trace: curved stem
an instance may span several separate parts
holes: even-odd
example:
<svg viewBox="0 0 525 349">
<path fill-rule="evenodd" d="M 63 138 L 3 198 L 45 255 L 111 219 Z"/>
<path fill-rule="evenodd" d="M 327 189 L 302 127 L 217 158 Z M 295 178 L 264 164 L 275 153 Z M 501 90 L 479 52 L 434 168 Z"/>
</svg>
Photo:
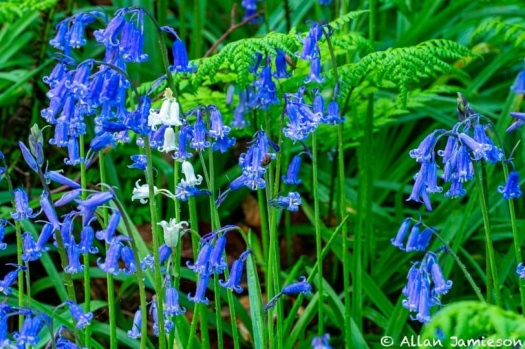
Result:
<svg viewBox="0 0 525 349">
<path fill-rule="evenodd" d="M 319 203 L 318 171 L 318 161 L 317 140 L 316 133 L 312 132 L 312 168 L 313 172 L 312 177 L 313 188 L 314 206 L 315 227 L 317 264 L 318 290 L 319 295 L 318 304 L 318 334 L 321 338 L 324 334 L 323 301 L 323 269 L 322 248 L 321 225 L 321 221 Z"/>
<path fill-rule="evenodd" d="M 485 166 L 485 162 L 478 162 L 476 171 L 475 172 L 476 182 L 479 189 L 479 198 L 481 209 L 484 225 L 487 253 L 487 266 L 490 270 L 492 282 L 494 288 L 496 299 L 496 304 L 501 307 L 502 303 L 502 299 L 499 285 L 499 281 L 492 238 L 490 225 L 488 204 L 487 183 Z M 487 274 L 487 286 L 491 281 Z"/>
</svg>

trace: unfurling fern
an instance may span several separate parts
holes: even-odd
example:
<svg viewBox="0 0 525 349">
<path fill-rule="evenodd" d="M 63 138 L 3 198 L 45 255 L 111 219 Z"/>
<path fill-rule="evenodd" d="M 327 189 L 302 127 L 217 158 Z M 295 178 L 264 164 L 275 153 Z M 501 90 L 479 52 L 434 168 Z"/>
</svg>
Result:
<svg viewBox="0 0 525 349">
<path fill-rule="evenodd" d="M 339 72 L 341 93 L 340 97 L 344 100 L 352 88 L 360 84 L 365 77 L 372 77 L 380 87 L 384 79 L 396 84 L 400 92 L 399 98 L 402 105 L 406 106 L 408 89 L 413 84 L 425 78 L 432 77 L 452 70 L 453 66 L 448 62 L 458 60 L 467 57 L 471 57 L 475 55 L 464 46 L 449 40 L 438 39 L 424 42 L 415 46 L 399 48 L 391 48 L 385 51 L 374 52 L 366 56 L 357 63 L 341 66 Z"/>
<path fill-rule="evenodd" d="M 487 40 L 490 37 L 495 37 L 502 38 L 504 42 L 509 43 L 516 47 L 521 47 L 525 41 L 525 25 L 521 24 L 517 24 L 505 22 L 500 19 L 492 19 L 479 25 L 473 33 L 472 36 L 473 40 L 478 38 L 482 36 L 486 36 Z"/>
<path fill-rule="evenodd" d="M 430 323 L 426 325 L 422 334 L 422 340 L 427 339 L 432 340 L 440 338 L 443 348 L 449 348 L 454 347 L 456 340 L 450 337 L 474 340 L 484 338 L 485 342 L 491 339 L 503 339 L 520 340 L 525 344 L 525 319 L 521 316 L 513 312 L 503 310 L 499 307 L 485 303 L 473 301 L 457 302 L 445 307 L 437 313 Z M 468 347 L 480 348 L 484 348 L 480 340 L 479 344 L 474 342 Z M 514 347 L 512 345 L 504 347 Z"/>
</svg>

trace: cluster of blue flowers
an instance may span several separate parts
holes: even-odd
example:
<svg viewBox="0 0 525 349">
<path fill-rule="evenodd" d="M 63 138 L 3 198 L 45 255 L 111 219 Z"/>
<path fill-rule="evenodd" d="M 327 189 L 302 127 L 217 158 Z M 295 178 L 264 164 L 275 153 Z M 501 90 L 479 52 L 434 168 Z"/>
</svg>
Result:
<svg viewBox="0 0 525 349">
<path fill-rule="evenodd" d="M 430 321 L 430 308 L 435 305 L 441 305 L 439 297 L 447 293 L 452 286 L 452 281 L 445 281 L 442 270 L 437 260 L 439 256 L 433 252 L 426 252 L 421 262 L 414 263 L 409 272 L 407 277 L 408 281 L 402 292 L 408 298 L 403 301 L 402 305 L 411 312 L 416 312 L 416 316 L 411 318 L 424 323 Z M 406 218 L 402 223 L 395 238 L 391 240 L 391 244 L 405 252 L 412 252 L 416 251 L 425 252 L 431 240 L 433 234 L 437 234 L 437 231 L 431 227 L 426 227 L 421 231 L 424 222 L 419 221 L 412 225 L 412 218 Z M 409 230 L 410 230 L 406 243 L 404 241 Z"/>
<path fill-rule="evenodd" d="M 460 121 L 449 131 L 441 129 L 436 130 L 427 136 L 416 149 L 410 150 L 410 156 L 421 164 L 421 168 L 414 178 L 415 182 L 410 197 L 406 199 L 424 203 L 428 211 L 432 210 L 429 194 L 443 191 L 442 187 L 437 185 L 438 177 L 442 178 L 445 182 L 450 184 L 449 189 L 444 195 L 453 198 L 464 196 L 466 192 L 463 187 L 465 183 L 473 179 L 475 174 L 474 163 L 483 160 L 487 161 L 493 164 L 506 160 L 503 151 L 497 146 L 487 134 L 491 124 L 482 116 L 473 110 L 461 94 L 458 98 L 458 113 Z M 522 193 L 518 185 L 518 172 L 512 171 L 505 185 L 498 188 L 506 199 L 521 197 Z M 443 137 L 447 137 L 445 148 L 436 152 L 437 143 Z M 442 158 L 443 172 L 439 174 L 436 154 Z"/>
</svg>

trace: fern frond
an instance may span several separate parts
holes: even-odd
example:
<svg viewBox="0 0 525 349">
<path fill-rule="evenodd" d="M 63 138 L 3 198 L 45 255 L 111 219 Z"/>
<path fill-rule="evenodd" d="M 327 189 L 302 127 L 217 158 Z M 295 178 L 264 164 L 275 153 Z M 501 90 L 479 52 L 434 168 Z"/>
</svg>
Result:
<svg viewBox="0 0 525 349">
<path fill-rule="evenodd" d="M 16 18 L 21 16 L 25 13 L 35 11 L 42 11 L 50 8 L 56 5 L 57 1 L 58 0 L 10 0 L 0 2 L 0 21 L 5 23 L 6 22 L 11 22 Z"/>
<path fill-rule="evenodd" d="M 454 67 L 448 62 L 474 56 L 472 52 L 465 47 L 453 41 L 440 39 L 423 42 L 415 46 L 399 48 L 391 48 L 387 50 L 370 53 L 357 63 L 340 67 L 340 84 L 342 95 L 346 95 L 352 87 L 356 86 L 366 77 L 371 76 L 380 87 L 384 80 L 392 81 L 400 90 L 399 98 L 401 103 L 405 107 L 407 100 L 407 94 L 411 85 L 419 82 L 423 79 L 435 76 L 439 74 L 451 71 Z"/>
<path fill-rule="evenodd" d="M 525 25 L 518 23 L 511 23 L 505 22 L 499 18 L 495 18 L 482 23 L 475 29 L 472 35 L 473 40 L 480 38 L 481 36 L 485 36 L 487 40 L 494 37 L 501 37 L 505 43 L 509 43 L 516 47 L 521 47 L 525 41 Z"/>
<path fill-rule="evenodd" d="M 328 24 L 331 28 L 336 30 L 341 28 L 342 27 L 347 23 L 356 18 L 362 14 L 367 13 L 370 11 L 368 10 L 361 10 L 359 11 L 353 11 L 346 14 L 328 23 Z"/>
<path fill-rule="evenodd" d="M 212 80 L 217 71 L 222 68 L 227 69 L 237 74 L 237 84 L 240 89 L 244 89 L 248 84 L 250 80 L 250 68 L 253 64 L 256 58 L 257 53 L 274 56 L 277 48 L 292 56 L 298 49 L 300 45 L 298 40 L 295 36 L 278 33 L 270 33 L 262 38 L 255 38 L 243 39 L 226 45 L 218 54 L 208 58 L 204 58 L 196 61 L 198 69 L 193 81 L 193 86 L 199 86 L 207 76 Z"/>
<path fill-rule="evenodd" d="M 351 32 L 343 35 L 335 35 L 330 39 L 334 47 L 343 49 L 345 51 L 358 51 L 367 53 L 373 50 L 373 48 L 369 40 L 359 33 L 355 32 Z"/>
<path fill-rule="evenodd" d="M 525 339 L 525 319 L 518 314 L 504 310 L 499 307 L 485 303 L 469 301 L 455 303 L 445 307 L 437 313 L 430 323 L 425 326 L 422 335 L 423 339 L 430 339 L 442 337 L 442 346 L 446 348 L 451 347 L 453 343 L 449 339 L 454 336 L 458 338 L 469 339 L 484 338 L 486 342 L 490 339 Z M 474 347 L 483 347 L 481 343 Z"/>
</svg>

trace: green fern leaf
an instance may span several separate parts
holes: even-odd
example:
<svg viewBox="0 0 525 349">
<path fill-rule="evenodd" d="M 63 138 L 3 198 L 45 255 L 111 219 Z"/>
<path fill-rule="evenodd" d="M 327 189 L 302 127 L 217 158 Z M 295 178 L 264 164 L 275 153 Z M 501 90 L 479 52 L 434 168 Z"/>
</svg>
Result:
<svg viewBox="0 0 525 349">
<path fill-rule="evenodd" d="M 485 342 L 491 339 L 506 339 L 525 340 L 525 319 L 518 314 L 504 310 L 499 307 L 485 303 L 473 301 L 465 301 L 452 304 L 445 307 L 437 313 L 430 323 L 425 326 L 422 335 L 422 339 L 430 339 L 443 338 L 441 347 L 446 348 L 454 347 L 456 340 L 450 337 L 475 340 L 484 337 Z M 481 348 L 486 347 L 480 343 L 473 343 L 468 347 Z M 508 347 L 514 347 L 513 344 Z M 463 346 L 459 344 L 455 346 Z"/>
<path fill-rule="evenodd" d="M 362 14 L 367 13 L 370 11 L 368 10 L 363 10 L 359 11 L 353 11 L 346 14 L 328 23 L 329 26 L 333 29 L 339 29 L 345 25 L 347 23 L 356 18 Z"/>
</svg>

